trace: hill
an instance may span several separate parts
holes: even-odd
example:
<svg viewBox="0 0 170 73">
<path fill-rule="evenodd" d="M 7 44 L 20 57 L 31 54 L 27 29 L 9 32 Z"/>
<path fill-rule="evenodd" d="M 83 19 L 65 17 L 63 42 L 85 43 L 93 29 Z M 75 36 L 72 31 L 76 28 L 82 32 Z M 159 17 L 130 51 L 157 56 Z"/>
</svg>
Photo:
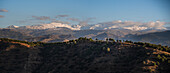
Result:
<svg viewBox="0 0 170 73">
<path fill-rule="evenodd" d="M 17 31 L 12 29 L 0 29 L 0 38 L 9 38 L 13 39 L 24 40 L 25 38 L 32 37 L 30 35 L 23 33 Z"/>
<path fill-rule="evenodd" d="M 119 29 L 105 30 L 71 30 L 67 28 L 57 28 L 41 29 L 30 29 L 9 28 L 11 29 L 7 28 L 2 28 L 4 29 L 0 29 L 0 38 L 9 38 L 19 40 L 26 41 L 30 41 L 30 42 L 32 41 L 37 42 L 35 41 L 48 42 L 60 42 L 68 39 L 68 40 L 77 38 L 82 37 L 86 37 L 94 39 L 97 38 L 101 40 L 105 40 L 105 38 L 109 38 L 120 39 L 124 38 L 126 35 L 131 34 L 143 34 L 152 32 L 156 32 L 156 30 L 154 31 L 150 30 L 146 31 L 135 31 Z M 50 41 L 45 41 L 48 40 L 49 40 L 50 38 Z M 59 38 L 61 37 L 65 37 L 63 38 Z M 69 36 L 67 37 L 64 36 Z M 55 36 L 57 37 L 54 37 Z"/>
<path fill-rule="evenodd" d="M 136 41 L 147 42 L 156 44 L 160 44 L 170 46 L 170 38 L 169 40 L 170 35 L 170 31 L 169 30 L 167 31 L 157 32 L 144 34 L 140 35 L 130 35 L 126 36 L 128 39 Z"/>
<path fill-rule="evenodd" d="M 160 73 L 168 73 L 170 69 L 169 59 L 170 53 L 170 48 L 166 46 L 157 45 L 148 43 L 137 42 L 127 41 L 121 42 L 119 39 L 116 43 L 113 39 L 109 39 L 106 41 L 97 40 L 93 40 L 89 38 L 80 38 L 75 40 L 71 40 L 67 42 L 46 43 L 38 42 L 28 42 L 9 39 L 2 38 L 1 40 L 0 38 L 0 72 L 3 73 L 153 73 L 151 72 Z"/>
<path fill-rule="evenodd" d="M 72 31 L 70 31 L 66 29 L 59 30 L 55 31 L 53 29 L 43 30 L 26 29 L 25 29 L 0 29 L 0 38 L 7 38 L 19 40 L 33 42 L 41 41 L 42 42 L 60 42 L 66 40 L 74 39 L 76 37 L 72 35 Z"/>
</svg>

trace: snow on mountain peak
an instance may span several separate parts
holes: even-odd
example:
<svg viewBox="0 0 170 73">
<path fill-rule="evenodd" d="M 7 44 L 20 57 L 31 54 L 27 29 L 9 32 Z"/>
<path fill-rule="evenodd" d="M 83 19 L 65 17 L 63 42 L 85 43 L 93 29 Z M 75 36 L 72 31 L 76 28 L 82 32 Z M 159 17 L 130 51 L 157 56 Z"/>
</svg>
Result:
<svg viewBox="0 0 170 73">
<path fill-rule="evenodd" d="M 19 28 L 34 29 L 42 29 L 57 28 L 61 28 L 59 27 L 63 28 L 62 27 L 71 29 L 72 30 L 81 30 L 88 29 L 97 30 L 101 30 L 116 29 L 126 29 L 134 31 L 138 31 L 150 29 L 164 30 L 166 29 L 163 25 L 166 23 L 164 22 L 157 21 L 153 22 L 147 22 L 145 23 L 141 22 L 125 21 L 124 22 L 120 20 L 116 21 L 115 21 L 100 23 L 92 25 L 71 25 L 62 23 L 54 22 L 47 24 L 34 25 L 28 26 L 19 26 L 21 27 L 13 25 L 8 27 L 9 28 Z"/>
<path fill-rule="evenodd" d="M 10 26 L 6 27 L 8 28 L 18 28 L 20 26 L 12 25 Z"/>
<path fill-rule="evenodd" d="M 137 26 L 134 26 L 130 27 L 123 27 L 124 29 L 135 30 L 133 31 L 145 30 L 149 28 L 145 27 L 141 27 Z"/>
<path fill-rule="evenodd" d="M 63 27 L 68 28 L 72 30 L 80 30 L 81 26 L 77 25 L 78 26 L 73 26 L 66 24 L 59 23 L 51 22 L 53 23 L 45 24 L 36 25 L 26 26 L 21 26 L 17 28 L 21 28 L 32 29 L 45 29 L 54 28 Z"/>
<path fill-rule="evenodd" d="M 145 22 L 147 23 L 142 22 L 138 22 L 128 21 L 124 21 L 124 22 L 120 20 L 116 21 L 108 22 L 106 22 L 98 24 L 95 25 L 90 28 L 93 29 L 101 29 L 105 30 L 110 29 L 126 29 L 134 31 L 138 31 L 150 29 L 165 30 L 166 29 L 163 25 L 166 23 L 164 22 L 157 21 L 153 22 Z"/>
</svg>

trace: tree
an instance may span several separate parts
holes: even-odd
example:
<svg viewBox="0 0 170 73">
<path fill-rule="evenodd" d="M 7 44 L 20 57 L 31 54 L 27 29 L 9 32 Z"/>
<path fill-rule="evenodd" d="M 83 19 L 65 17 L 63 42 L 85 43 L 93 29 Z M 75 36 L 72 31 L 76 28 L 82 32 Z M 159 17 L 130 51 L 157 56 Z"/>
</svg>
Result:
<svg viewBox="0 0 170 73">
<path fill-rule="evenodd" d="M 109 41 L 111 41 L 115 42 L 115 40 L 111 38 L 109 38 Z"/>
<path fill-rule="evenodd" d="M 119 40 L 116 41 L 119 42 Z"/>
<path fill-rule="evenodd" d="M 122 42 L 122 40 L 119 40 L 119 42 Z"/>
<path fill-rule="evenodd" d="M 107 48 L 107 51 L 110 52 L 110 48 Z"/>
<path fill-rule="evenodd" d="M 159 59 L 163 58 L 159 55 L 156 57 Z"/>
<path fill-rule="evenodd" d="M 159 61 L 157 61 L 157 65 L 160 65 Z"/>
<path fill-rule="evenodd" d="M 107 41 L 110 39 L 106 38 L 106 42 Z"/>
<path fill-rule="evenodd" d="M 125 40 L 122 41 L 125 42 Z"/>
<path fill-rule="evenodd" d="M 91 41 L 93 41 L 93 39 L 91 38 L 88 39 Z"/>
<path fill-rule="evenodd" d="M 75 44 L 77 43 L 75 42 L 77 41 L 73 40 L 68 41 L 71 42 Z"/>
<path fill-rule="evenodd" d="M 98 41 L 97 37 L 95 40 Z"/>
</svg>

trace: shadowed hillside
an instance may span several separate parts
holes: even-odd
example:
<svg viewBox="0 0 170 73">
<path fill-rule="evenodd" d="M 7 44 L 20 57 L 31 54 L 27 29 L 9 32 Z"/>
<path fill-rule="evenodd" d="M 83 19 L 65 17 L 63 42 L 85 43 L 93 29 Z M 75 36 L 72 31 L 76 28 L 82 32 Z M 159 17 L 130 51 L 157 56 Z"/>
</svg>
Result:
<svg viewBox="0 0 170 73">
<path fill-rule="evenodd" d="M 117 30 L 119 29 L 111 30 L 71 30 L 67 28 L 59 28 L 43 29 L 17 29 L 19 28 L 14 29 L 2 28 L 4 29 L 0 29 L 0 38 L 7 38 L 19 40 L 26 41 L 31 41 L 29 42 L 34 41 L 34 42 L 38 41 L 51 43 L 49 42 L 59 42 L 63 41 L 67 39 L 67 40 L 71 40 L 76 38 L 83 37 L 93 38 L 93 39 L 97 38 L 101 40 L 104 40 L 106 38 L 111 38 L 120 39 L 124 37 L 125 35 L 132 34 L 141 34 L 148 33 L 148 31 L 146 32 L 141 32 L 126 30 Z"/>
<path fill-rule="evenodd" d="M 157 45 L 148 43 L 137 42 L 127 41 L 121 42 L 123 41 L 119 40 L 118 39 L 116 43 L 114 39 L 106 39 L 106 41 L 97 40 L 93 40 L 89 38 L 80 38 L 75 40 L 71 40 L 67 42 L 48 43 L 34 42 L 27 42 L 21 41 L 2 38 L 1 40 L 0 38 L 0 72 L 3 73 L 153 73 L 151 72 L 158 73 L 168 73 L 170 69 L 170 64 L 168 63 L 170 54 L 170 48 L 166 46 Z"/>
<path fill-rule="evenodd" d="M 170 38 L 169 40 L 170 35 L 170 31 L 169 30 L 167 31 L 157 32 L 145 34 L 139 35 L 131 35 L 126 37 L 130 37 L 128 38 L 135 41 L 150 42 L 148 43 L 160 44 L 170 46 Z"/>
</svg>

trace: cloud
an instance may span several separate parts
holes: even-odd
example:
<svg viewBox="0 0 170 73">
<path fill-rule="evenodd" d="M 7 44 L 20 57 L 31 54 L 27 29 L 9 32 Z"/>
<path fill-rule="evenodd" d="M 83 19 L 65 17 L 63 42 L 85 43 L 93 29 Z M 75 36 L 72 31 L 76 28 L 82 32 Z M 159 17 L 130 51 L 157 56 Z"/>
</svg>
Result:
<svg viewBox="0 0 170 73">
<path fill-rule="evenodd" d="M 57 15 L 56 18 L 64 17 L 68 17 L 70 15 Z"/>
<path fill-rule="evenodd" d="M 37 20 L 50 20 L 50 17 L 46 16 L 31 16 Z"/>
<path fill-rule="evenodd" d="M 167 24 L 165 22 L 155 21 L 157 22 L 153 22 L 143 23 L 146 24 L 142 26 L 149 27 L 159 29 L 165 29 L 165 27 L 163 25 Z"/>
<path fill-rule="evenodd" d="M 77 22 L 80 21 L 79 19 L 75 18 L 69 18 L 66 20 L 77 21 Z"/>
<path fill-rule="evenodd" d="M 91 23 L 93 19 L 97 19 L 95 18 L 87 18 L 87 19 L 80 21 L 79 24 L 80 25 L 84 26 L 89 25 L 90 21 Z"/>
<path fill-rule="evenodd" d="M 0 12 L 8 12 L 8 10 L 2 9 L 1 8 Z"/>
<path fill-rule="evenodd" d="M 70 18 L 66 19 L 69 20 L 74 21 L 79 23 L 77 24 L 84 26 L 89 25 L 89 21 L 90 23 L 93 19 L 97 19 L 95 18 L 88 18 L 84 20 L 81 20 L 77 18 Z"/>
<path fill-rule="evenodd" d="M 16 22 L 20 23 L 24 23 L 29 22 L 25 20 L 21 20 Z"/>
<path fill-rule="evenodd" d="M 89 25 L 89 23 L 88 25 L 89 21 L 81 21 L 80 20 L 79 25 L 84 26 Z"/>
<path fill-rule="evenodd" d="M 5 16 L 1 15 L 0 14 L 0 18 L 3 18 Z"/>
<path fill-rule="evenodd" d="M 66 24 L 70 24 L 70 22 L 62 21 L 57 20 L 52 22 L 59 23 Z"/>
</svg>

